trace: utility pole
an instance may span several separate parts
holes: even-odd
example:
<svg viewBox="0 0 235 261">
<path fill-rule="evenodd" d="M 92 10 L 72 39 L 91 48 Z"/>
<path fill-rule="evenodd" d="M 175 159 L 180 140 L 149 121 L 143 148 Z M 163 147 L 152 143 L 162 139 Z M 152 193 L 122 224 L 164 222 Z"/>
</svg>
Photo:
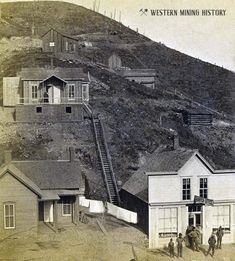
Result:
<svg viewBox="0 0 235 261">
<path fill-rule="evenodd" d="M 116 9 L 115 7 L 114 14 L 114 19 L 113 17 L 114 21 L 116 17 Z"/>
<path fill-rule="evenodd" d="M 121 11 L 119 11 L 119 23 L 121 23 Z"/>
<path fill-rule="evenodd" d="M 1 2 L 0 4 L 0 21 L 1 19 Z"/>
<path fill-rule="evenodd" d="M 100 0 L 99 0 L 97 8 L 97 12 L 99 12 L 100 6 Z"/>
</svg>

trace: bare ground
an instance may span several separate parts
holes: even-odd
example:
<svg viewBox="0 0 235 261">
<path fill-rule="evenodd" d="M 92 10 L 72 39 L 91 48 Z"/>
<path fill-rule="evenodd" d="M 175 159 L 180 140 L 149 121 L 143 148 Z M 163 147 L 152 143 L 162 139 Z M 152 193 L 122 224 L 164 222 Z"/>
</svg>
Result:
<svg viewBox="0 0 235 261">
<path fill-rule="evenodd" d="M 159 249 L 151 250 L 147 249 L 147 244 L 146 235 L 134 227 L 126 223 L 109 216 L 105 216 L 101 221 L 107 232 L 107 235 L 102 232 L 96 222 L 95 218 L 90 219 L 88 224 L 79 223 L 78 226 L 63 227 L 59 233 L 55 233 L 43 225 L 40 225 L 39 233 L 36 235 L 32 229 L 13 236 L 0 242 L 0 260 L 15 260 L 19 261 L 23 260 L 54 261 L 60 260 L 71 261 L 79 261 L 83 260 L 90 261 L 141 261 L 169 261 L 173 259 L 168 256 L 167 250 L 163 249 Z M 214 258 L 205 255 L 208 246 L 201 247 L 200 252 L 195 252 L 185 247 L 183 253 L 184 257 L 178 260 L 193 261 L 234 261 L 235 245 L 224 245 L 222 250 L 216 250 Z"/>
</svg>

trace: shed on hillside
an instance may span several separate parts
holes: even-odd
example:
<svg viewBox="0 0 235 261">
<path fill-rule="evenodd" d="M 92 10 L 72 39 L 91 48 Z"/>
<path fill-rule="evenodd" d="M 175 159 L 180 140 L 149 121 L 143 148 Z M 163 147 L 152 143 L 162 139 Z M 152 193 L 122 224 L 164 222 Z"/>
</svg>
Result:
<svg viewBox="0 0 235 261">
<path fill-rule="evenodd" d="M 46 52 L 51 52 L 55 53 L 62 52 L 74 53 L 77 52 L 77 51 L 80 46 L 80 42 L 79 44 L 78 39 L 72 36 L 67 35 L 63 33 L 61 33 L 56 30 L 52 28 L 51 29 L 41 36 L 42 40 L 43 51 Z"/>
</svg>

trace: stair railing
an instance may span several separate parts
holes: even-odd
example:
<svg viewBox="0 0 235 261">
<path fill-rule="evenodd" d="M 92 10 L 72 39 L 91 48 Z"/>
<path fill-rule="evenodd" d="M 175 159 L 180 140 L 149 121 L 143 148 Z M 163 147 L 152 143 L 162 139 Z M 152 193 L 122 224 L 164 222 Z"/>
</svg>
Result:
<svg viewBox="0 0 235 261">
<path fill-rule="evenodd" d="M 105 148 L 107 155 L 110 169 L 111 175 L 115 190 L 117 198 L 118 204 L 119 206 L 120 202 L 120 198 L 119 194 L 116 180 L 113 169 L 112 164 L 111 158 L 108 147 L 105 135 L 104 127 L 102 121 L 100 117 L 98 116 L 99 121 L 101 126 L 102 134 L 104 142 Z"/>
<path fill-rule="evenodd" d="M 108 194 L 110 201 L 111 203 L 112 201 L 111 195 L 110 191 L 107 178 L 105 171 L 104 164 L 102 157 L 102 155 L 100 147 L 98 140 L 96 128 L 94 120 L 94 117 L 92 113 L 91 117 L 94 131 L 95 136 L 95 140 L 98 151 L 99 156 L 101 163 L 102 170 L 105 181 L 106 186 Z"/>
</svg>

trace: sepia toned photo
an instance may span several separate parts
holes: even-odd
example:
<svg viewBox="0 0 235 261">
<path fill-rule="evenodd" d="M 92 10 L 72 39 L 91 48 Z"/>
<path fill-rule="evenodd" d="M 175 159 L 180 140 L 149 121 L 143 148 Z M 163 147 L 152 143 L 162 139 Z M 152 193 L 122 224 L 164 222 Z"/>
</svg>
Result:
<svg viewBox="0 0 235 261">
<path fill-rule="evenodd" d="M 67 0 L 63 1 L 31 0 L 0 0 L 0 260 L 37 261 L 166 261 L 174 260 L 197 261 L 235 261 L 235 26 L 235 0 L 135 0 Z"/>
</svg>

